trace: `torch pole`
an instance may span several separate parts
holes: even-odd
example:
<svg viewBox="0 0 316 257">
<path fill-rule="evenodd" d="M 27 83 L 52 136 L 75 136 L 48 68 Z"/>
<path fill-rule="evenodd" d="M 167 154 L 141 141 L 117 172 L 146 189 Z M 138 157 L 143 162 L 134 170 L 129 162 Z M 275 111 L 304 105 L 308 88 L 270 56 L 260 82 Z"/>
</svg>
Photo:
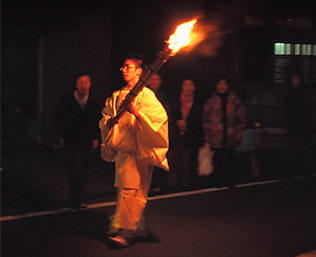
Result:
<svg viewBox="0 0 316 257">
<path fill-rule="evenodd" d="M 108 120 L 107 124 L 111 129 L 116 123 L 117 125 L 118 121 L 126 111 L 126 106 L 131 103 L 131 102 L 138 94 L 143 88 L 143 87 L 147 85 L 149 80 L 153 74 L 158 72 L 160 68 L 164 65 L 172 54 L 172 50 L 166 45 L 163 50 L 158 53 L 156 58 L 155 59 L 152 63 L 152 64 L 146 67 L 145 71 L 143 71 L 141 76 L 138 82 L 130 91 L 126 96 L 123 102 L 119 108 L 116 116 Z"/>
</svg>

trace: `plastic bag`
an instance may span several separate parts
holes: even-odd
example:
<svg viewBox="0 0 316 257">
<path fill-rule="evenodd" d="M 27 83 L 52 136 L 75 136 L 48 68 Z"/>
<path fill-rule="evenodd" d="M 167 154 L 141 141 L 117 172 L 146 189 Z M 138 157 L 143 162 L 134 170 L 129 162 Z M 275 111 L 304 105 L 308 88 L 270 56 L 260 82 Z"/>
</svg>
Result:
<svg viewBox="0 0 316 257">
<path fill-rule="evenodd" d="M 198 155 L 198 175 L 201 176 L 207 176 L 213 173 L 214 169 L 213 164 L 212 165 L 214 151 L 211 150 L 209 143 L 205 143 L 199 150 Z"/>
</svg>

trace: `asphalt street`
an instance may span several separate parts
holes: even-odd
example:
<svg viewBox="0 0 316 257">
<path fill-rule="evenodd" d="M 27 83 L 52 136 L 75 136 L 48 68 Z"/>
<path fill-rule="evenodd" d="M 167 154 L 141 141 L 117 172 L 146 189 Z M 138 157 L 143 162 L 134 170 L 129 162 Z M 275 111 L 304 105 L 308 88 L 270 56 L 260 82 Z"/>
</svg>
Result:
<svg viewBox="0 0 316 257">
<path fill-rule="evenodd" d="M 293 256 L 316 249 L 316 184 L 307 185 L 301 184 L 295 186 L 286 184 L 282 181 L 271 181 L 269 182 L 239 185 L 234 189 L 222 188 L 215 188 L 151 197 L 146 210 L 146 223 L 150 235 L 132 247 L 118 250 L 110 249 L 105 243 L 108 224 L 108 218 L 114 211 L 114 204 L 110 202 L 101 204 L 91 204 L 88 209 L 73 213 L 63 209 L 47 213 L 39 212 L 33 217 L 18 217 L 1 221 L 2 239 L 2 257 L 31 257 L 114 256 L 164 256 L 181 257 L 192 256 L 237 257 L 241 256 L 254 257 L 265 257 L 269 256 L 286 257 Z"/>
<path fill-rule="evenodd" d="M 240 165 L 247 179 L 241 180 L 235 189 L 208 187 L 206 183 L 201 187 L 186 192 L 170 193 L 150 197 L 146 211 L 146 220 L 149 236 L 141 240 L 135 246 L 119 250 L 110 249 L 105 243 L 109 216 L 113 214 L 115 206 L 114 171 L 114 164 L 103 162 L 96 151 L 95 167 L 91 171 L 85 201 L 89 207 L 79 212 L 69 212 L 69 189 L 62 151 L 56 149 L 25 146 L 19 146 L 2 149 L 1 178 L 1 257 L 29 257 L 116 256 L 175 256 L 251 257 L 289 257 L 316 250 L 316 190 L 315 175 L 308 181 L 298 180 L 296 184 L 290 184 L 283 178 L 287 160 L 282 151 L 271 151 L 259 156 L 260 178 L 249 177 L 249 156 L 240 157 Z"/>
</svg>

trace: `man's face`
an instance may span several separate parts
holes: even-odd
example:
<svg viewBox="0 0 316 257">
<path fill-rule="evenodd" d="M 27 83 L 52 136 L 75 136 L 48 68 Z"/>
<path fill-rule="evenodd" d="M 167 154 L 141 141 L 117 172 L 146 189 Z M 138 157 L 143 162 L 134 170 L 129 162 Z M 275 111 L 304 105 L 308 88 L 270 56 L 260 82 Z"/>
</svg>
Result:
<svg viewBox="0 0 316 257">
<path fill-rule="evenodd" d="M 78 92 L 80 95 L 84 95 L 88 94 L 91 86 L 91 82 L 89 76 L 85 76 L 87 75 L 80 77 L 77 79 L 76 85 L 76 88 Z"/>
<path fill-rule="evenodd" d="M 142 71 L 142 69 L 137 67 L 134 61 L 132 60 L 126 60 L 124 63 L 122 68 L 121 69 L 124 81 L 128 83 L 134 80 L 138 80 L 140 75 Z"/>
<path fill-rule="evenodd" d="M 161 83 L 161 79 L 159 75 L 155 74 L 153 74 L 150 79 L 149 82 L 150 88 L 154 91 L 158 91 L 160 87 Z"/>
<path fill-rule="evenodd" d="M 227 81 L 224 79 L 220 80 L 216 85 L 216 88 L 217 92 L 221 94 L 225 93 L 228 89 L 229 87 Z"/>
</svg>

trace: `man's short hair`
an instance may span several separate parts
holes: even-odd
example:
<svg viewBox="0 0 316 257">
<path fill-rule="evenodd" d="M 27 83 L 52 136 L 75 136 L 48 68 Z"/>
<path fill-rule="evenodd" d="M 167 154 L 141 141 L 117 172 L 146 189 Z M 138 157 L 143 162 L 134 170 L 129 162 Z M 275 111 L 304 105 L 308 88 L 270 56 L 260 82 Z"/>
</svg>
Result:
<svg viewBox="0 0 316 257">
<path fill-rule="evenodd" d="M 143 69 L 143 71 L 145 70 L 146 66 L 147 66 L 146 61 L 143 55 L 139 53 L 130 53 L 125 56 L 125 60 L 133 60 L 138 67 Z"/>
</svg>

